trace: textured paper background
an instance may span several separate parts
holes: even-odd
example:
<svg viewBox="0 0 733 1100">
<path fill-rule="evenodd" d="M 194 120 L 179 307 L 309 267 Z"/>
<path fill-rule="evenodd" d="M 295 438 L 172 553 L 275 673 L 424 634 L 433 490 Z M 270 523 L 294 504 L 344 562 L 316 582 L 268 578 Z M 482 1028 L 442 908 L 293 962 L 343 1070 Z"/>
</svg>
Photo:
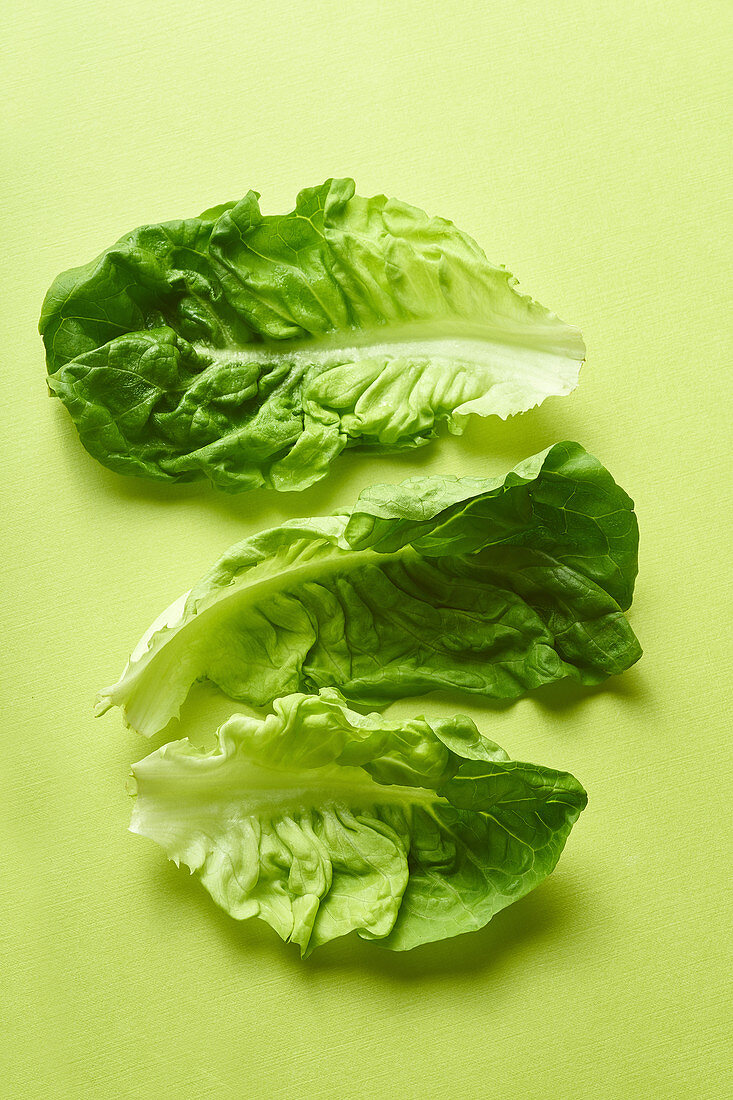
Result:
<svg viewBox="0 0 733 1100">
<path fill-rule="evenodd" d="M 727 1097 L 723 1054 L 730 798 L 729 608 L 730 369 L 725 340 L 728 261 L 723 197 L 731 169 L 724 119 L 732 9 L 726 0 L 666 0 L 374 3 L 97 2 L 57 0 L 5 13 L 2 228 L 3 549 L 2 978 L 2 1096 L 68 1098 L 433 1098 L 520 1100 Z M 317 513 L 351 501 L 367 483 L 428 471 L 497 472 L 557 439 L 570 437 L 597 453 L 636 500 L 642 530 L 641 573 L 631 619 L 647 652 L 640 665 L 604 690 L 552 689 L 505 709 L 446 699 L 403 704 L 405 711 L 462 707 L 515 756 L 570 769 L 586 784 L 591 800 L 552 879 L 483 932 L 399 956 L 360 942 L 340 942 L 304 964 L 262 924 L 234 924 L 153 845 L 128 833 L 127 767 L 150 748 L 112 716 L 91 719 L 92 694 L 116 676 L 143 627 L 235 538 L 287 515 Z M 201 487 L 171 490 L 113 476 L 86 456 L 61 405 L 46 398 L 36 322 L 43 294 L 57 271 L 87 259 L 142 221 L 189 215 L 255 187 L 269 212 L 288 208 L 297 190 L 333 174 L 354 174 L 362 193 L 387 192 L 455 220 L 519 276 L 523 287 L 585 330 L 590 355 L 578 392 L 511 423 L 475 422 L 466 436 L 394 461 L 343 459 L 337 477 L 294 498 L 265 493 L 230 499 Z M 188 717 L 203 720 L 209 701 L 201 692 Z"/>
</svg>

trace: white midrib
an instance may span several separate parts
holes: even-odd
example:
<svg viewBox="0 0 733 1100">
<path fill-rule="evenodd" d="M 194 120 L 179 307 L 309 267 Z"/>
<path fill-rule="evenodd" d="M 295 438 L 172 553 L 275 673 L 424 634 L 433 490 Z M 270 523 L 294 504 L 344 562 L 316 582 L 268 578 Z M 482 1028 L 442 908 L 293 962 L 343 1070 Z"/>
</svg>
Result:
<svg viewBox="0 0 733 1100">
<path fill-rule="evenodd" d="M 218 362 L 275 363 L 285 360 L 322 368 L 346 362 L 353 362 L 374 357 L 443 360 L 487 367 L 496 367 L 498 347 L 524 349 L 531 354 L 583 361 L 584 348 L 579 331 L 569 326 L 538 325 L 517 330 L 474 326 L 449 326 L 439 334 L 435 334 L 435 328 L 417 326 L 359 333 L 351 332 L 332 337 L 283 341 L 281 346 L 274 344 L 256 344 L 216 349 L 198 342 L 193 345 L 195 351 Z"/>
<path fill-rule="evenodd" d="M 201 785 L 189 802 L 186 797 L 192 792 L 189 782 L 173 794 L 176 815 L 196 817 L 201 814 L 202 806 L 208 806 L 217 818 L 227 817 L 227 810 L 248 815 L 265 812 L 283 814 L 341 806 L 351 811 L 371 806 L 389 804 L 430 806 L 449 803 L 447 799 L 429 788 L 377 783 L 360 768 L 348 766 L 314 770 L 312 777 L 303 771 L 273 770 L 251 764 L 242 775 L 228 781 L 213 768 L 211 776 L 201 777 Z M 148 800 L 160 804 L 162 790 L 170 791 L 174 784 L 166 783 L 160 792 L 155 792 L 156 780 L 148 781 L 141 775 L 138 779 L 138 796 L 142 802 Z M 211 797 L 207 797 L 210 783 Z M 188 782 L 194 777 L 187 775 Z"/>
<path fill-rule="evenodd" d="M 345 549 L 335 546 L 324 556 L 315 555 L 307 562 L 277 571 L 274 575 L 259 581 L 255 578 L 254 583 L 245 585 L 239 590 L 242 594 L 256 591 L 258 603 L 262 596 L 267 596 L 269 592 L 283 589 L 293 582 L 299 583 L 311 576 L 316 578 L 337 572 L 346 564 L 348 570 L 373 561 L 383 562 L 396 560 L 411 556 L 418 558 L 417 554 L 409 544 L 392 553 L 382 553 L 372 550 L 361 550 Z M 198 614 L 198 619 L 226 599 L 226 589 L 224 595 Z M 254 567 L 252 572 L 256 572 L 260 565 Z"/>
<path fill-rule="evenodd" d="M 170 676 L 169 682 L 175 681 L 175 667 L 181 664 L 179 657 L 182 646 L 187 647 L 189 657 L 193 656 L 192 630 L 198 636 L 205 633 L 208 621 L 226 606 L 229 613 L 242 604 L 258 605 L 271 594 L 311 579 L 315 580 L 340 571 L 350 571 L 376 561 L 380 563 L 419 556 L 408 545 L 395 552 L 382 554 L 372 550 L 347 550 L 334 546 L 327 554 L 315 554 L 309 561 L 296 563 L 273 574 L 268 566 L 268 575 L 260 579 L 256 575 L 260 565 L 255 566 L 244 575 L 248 578 L 241 586 L 224 587 L 209 604 L 180 622 L 158 631 L 149 631 L 137 645 L 138 651 L 147 638 L 152 644 L 150 648 L 136 660 L 131 660 L 116 685 L 100 693 L 97 713 L 102 713 L 111 705 L 121 705 L 127 721 L 133 728 L 149 736 L 161 729 L 177 713 L 192 683 L 200 674 L 189 670 L 183 688 L 178 683 L 175 701 L 165 700 L 168 705 L 160 707 L 161 698 L 160 685 Z M 153 694 L 146 692 L 146 679 L 155 670 Z M 153 729 L 148 729 L 149 720 L 154 714 Z M 161 644 L 155 645 L 156 634 L 161 637 Z M 159 619 L 165 619 L 166 611 Z"/>
</svg>

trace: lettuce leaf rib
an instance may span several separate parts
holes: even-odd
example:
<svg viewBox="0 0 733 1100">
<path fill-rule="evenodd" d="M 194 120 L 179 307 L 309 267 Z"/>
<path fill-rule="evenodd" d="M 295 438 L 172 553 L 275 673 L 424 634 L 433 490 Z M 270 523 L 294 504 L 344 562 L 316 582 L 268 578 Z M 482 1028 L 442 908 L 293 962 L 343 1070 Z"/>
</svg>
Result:
<svg viewBox="0 0 733 1100">
<path fill-rule="evenodd" d="M 291 695 L 276 701 L 272 713 L 262 720 L 235 715 L 218 731 L 216 747 L 207 753 L 184 740 L 168 744 L 133 766 L 135 801 L 131 830 L 155 840 L 177 864 L 183 863 L 196 873 L 216 903 L 237 919 L 259 917 L 308 955 L 319 945 L 352 932 L 397 951 L 483 927 L 496 912 L 526 894 L 553 870 L 572 826 L 588 800 L 581 785 L 569 774 L 509 760 L 501 748 L 482 737 L 470 719 L 462 716 L 430 723 L 421 717 L 399 723 L 350 711 L 338 693 L 327 688 L 317 696 Z"/>
<path fill-rule="evenodd" d="M 380 706 L 396 698 L 447 687 L 498 698 L 514 698 L 545 683 L 567 677 L 592 685 L 631 666 L 642 652 L 623 612 L 630 606 L 637 566 L 638 530 L 631 500 L 598 462 L 577 444 L 565 442 L 527 460 L 502 479 L 417 478 L 398 486 L 375 486 L 363 493 L 350 513 L 327 518 L 295 521 L 248 538 L 230 549 L 204 578 L 145 634 L 118 683 L 99 694 L 98 712 L 120 705 L 128 725 L 150 736 L 177 714 L 194 680 L 208 678 L 230 697 L 261 707 L 284 694 L 335 687 L 354 705 Z"/>
<path fill-rule="evenodd" d="M 476 243 L 449 222 L 383 196 L 357 197 L 352 180 L 330 180 L 300 193 L 292 214 L 263 217 L 255 192 L 194 219 L 144 227 L 130 233 L 91 264 L 60 274 L 46 295 L 40 323 L 47 354 L 49 388 L 70 411 L 85 447 L 101 462 L 120 472 L 182 482 L 206 477 L 217 487 L 234 492 L 263 485 L 299 491 L 325 475 L 333 459 L 347 446 L 392 450 L 425 445 L 442 426 L 460 433 L 469 414 L 508 416 L 530 409 L 549 396 L 567 394 L 575 387 L 585 351 L 580 332 L 516 289 L 516 280 L 504 269 L 491 266 Z"/>
</svg>

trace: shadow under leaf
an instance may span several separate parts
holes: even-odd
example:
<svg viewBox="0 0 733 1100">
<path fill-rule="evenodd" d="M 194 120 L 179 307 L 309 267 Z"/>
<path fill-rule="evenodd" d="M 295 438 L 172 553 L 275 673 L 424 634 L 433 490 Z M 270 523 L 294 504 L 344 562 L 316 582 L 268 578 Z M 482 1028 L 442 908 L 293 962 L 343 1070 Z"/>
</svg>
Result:
<svg viewBox="0 0 733 1100">
<path fill-rule="evenodd" d="M 513 956 L 558 940 L 563 934 L 563 926 L 573 935 L 582 922 L 587 901 L 566 873 L 551 876 L 528 895 L 499 912 L 484 928 L 448 939 L 422 945 L 406 952 L 394 952 L 352 934 L 320 947 L 309 958 L 301 960 L 297 946 L 283 943 L 271 928 L 258 919 L 237 921 L 213 902 L 203 886 L 189 874 L 185 866 L 179 869 L 168 863 L 155 869 L 155 884 L 149 884 L 159 898 L 162 891 L 180 913 L 190 912 L 192 920 L 206 922 L 229 951 L 263 964 L 284 968 L 305 981 L 312 981 L 324 975 L 355 976 L 366 973 L 400 983 L 420 982 L 429 976 L 448 979 L 499 970 L 510 963 Z"/>
</svg>

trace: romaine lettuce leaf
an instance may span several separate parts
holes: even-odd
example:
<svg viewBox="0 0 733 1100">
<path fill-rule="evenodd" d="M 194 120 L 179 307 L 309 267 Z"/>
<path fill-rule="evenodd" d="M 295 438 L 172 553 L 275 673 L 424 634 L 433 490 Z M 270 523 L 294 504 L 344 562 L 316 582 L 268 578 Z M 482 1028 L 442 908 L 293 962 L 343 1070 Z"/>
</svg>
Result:
<svg viewBox="0 0 733 1100">
<path fill-rule="evenodd" d="M 235 715 L 218 731 L 216 747 L 207 753 L 184 740 L 168 744 L 133 766 L 136 801 L 130 830 L 154 839 L 178 865 L 183 863 L 196 873 L 217 904 L 238 919 L 259 916 L 307 956 L 315 947 L 351 932 L 397 951 L 480 928 L 497 912 L 530 891 L 552 871 L 587 797 L 581 785 L 569 774 L 510 760 L 499 747 L 481 737 L 472 720 L 462 716 L 428 723 L 423 717 L 397 723 L 349 711 L 338 694 L 326 688 L 318 697 L 295 694 L 278 700 L 265 720 Z"/>
<path fill-rule="evenodd" d="M 118 704 L 129 726 L 149 736 L 161 730 L 178 711 L 194 681 L 207 677 L 230 697 L 260 706 L 293 691 L 337 687 L 351 703 L 373 706 L 439 688 L 455 689 L 509 699 L 564 676 L 592 685 L 631 666 L 642 652 L 623 612 L 630 605 L 637 568 L 638 530 L 632 502 L 599 462 L 574 443 L 562 443 L 523 462 L 503 479 L 416 478 L 397 486 L 379 486 L 365 491 L 349 514 L 289 522 L 246 539 L 227 551 L 211 571 L 156 621 L 138 645 L 118 683 L 99 694 L 98 713 Z"/>
<path fill-rule="evenodd" d="M 469 414 L 509 416 L 574 389 L 585 351 L 579 332 L 515 288 L 516 280 L 505 269 L 492 266 L 476 243 L 451 223 L 393 199 L 356 197 L 352 180 L 332 180 L 300 192 L 292 214 L 263 217 L 254 192 L 193 219 L 138 228 L 86 266 L 60 274 L 46 296 L 39 325 L 46 346 L 50 388 L 66 405 L 90 454 L 119 472 L 181 482 L 206 477 L 229 492 L 265 485 L 284 490 L 303 489 L 325 475 L 333 459 L 347 446 L 392 450 L 428 443 L 442 424 L 460 433 Z"/>
</svg>

